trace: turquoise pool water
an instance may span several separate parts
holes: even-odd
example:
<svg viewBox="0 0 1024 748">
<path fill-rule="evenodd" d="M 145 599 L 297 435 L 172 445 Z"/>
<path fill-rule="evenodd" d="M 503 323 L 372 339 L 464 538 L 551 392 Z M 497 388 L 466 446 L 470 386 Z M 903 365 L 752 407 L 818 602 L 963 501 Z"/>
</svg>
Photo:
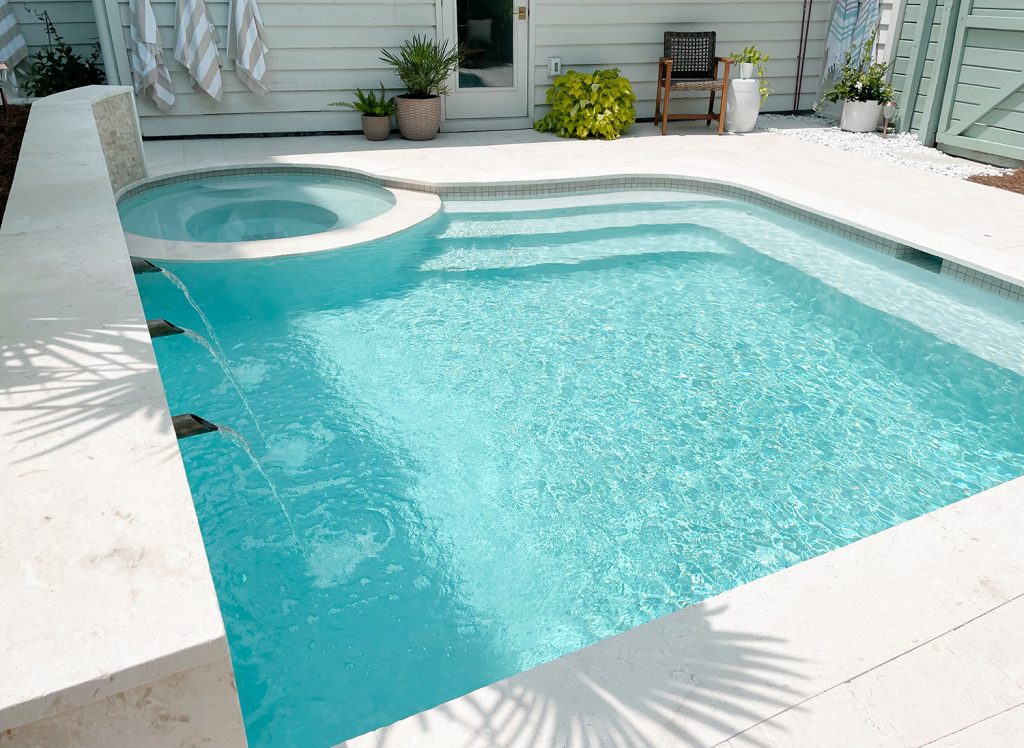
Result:
<svg viewBox="0 0 1024 748">
<path fill-rule="evenodd" d="M 253 746 L 328 746 L 982 490 L 1024 473 L 1024 311 L 965 286 L 741 203 L 685 195 L 598 196 L 582 207 L 543 201 L 487 206 L 457 205 L 418 229 L 363 247 L 277 260 L 170 264 L 206 313 L 232 373 L 228 378 L 205 348 L 181 336 L 154 341 L 172 412 L 191 411 L 238 429 L 248 441 L 269 483 L 236 445 L 216 433 L 181 442 L 228 632 L 247 729 Z M 138 277 L 146 312 L 209 335 L 202 321 L 166 276 Z"/>
<path fill-rule="evenodd" d="M 209 175 L 199 180 L 153 187 L 121 202 L 118 208 L 124 230 L 142 236 L 180 241 L 213 242 L 235 242 L 295 237 L 346 227 L 382 214 L 394 205 L 393 196 L 385 188 L 351 179 L 311 174 L 281 172 L 270 174 Z"/>
</svg>

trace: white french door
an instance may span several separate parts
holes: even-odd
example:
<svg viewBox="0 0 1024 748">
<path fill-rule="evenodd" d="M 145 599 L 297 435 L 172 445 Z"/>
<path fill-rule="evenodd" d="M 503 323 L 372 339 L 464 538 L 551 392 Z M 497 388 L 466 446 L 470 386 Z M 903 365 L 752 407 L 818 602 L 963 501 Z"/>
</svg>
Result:
<svg viewBox="0 0 1024 748">
<path fill-rule="evenodd" d="M 527 68 L 529 0 L 441 0 L 443 36 L 451 43 L 462 45 L 466 52 L 465 60 L 449 84 L 450 93 L 445 99 L 445 118 L 450 119 L 527 117 L 528 111 Z"/>
</svg>

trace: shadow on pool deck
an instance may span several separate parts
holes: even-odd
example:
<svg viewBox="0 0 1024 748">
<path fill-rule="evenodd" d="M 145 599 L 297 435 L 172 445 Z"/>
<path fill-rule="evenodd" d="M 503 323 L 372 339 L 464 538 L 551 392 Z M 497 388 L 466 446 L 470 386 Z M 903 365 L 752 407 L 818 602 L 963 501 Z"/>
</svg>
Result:
<svg viewBox="0 0 1024 748">
<path fill-rule="evenodd" d="M 785 653 L 787 641 L 750 632 L 715 629 L 712 619 L 726 609 L 711 602 L 692 606 L 529 671 L 497 683 L 377 731 L 340 744 L 347 748 L 516 748 L 532 746 L 658 748 L 717 745 L 784 710 L 796 707 L 805 696 L 797 659 Z M 746 745 L 768 745 L 746 737 Z"/>
<path fill-rule="evenodd" d="M 145 324 L 112 325 L 102 329 L 78 325 L 75 319 L 55 317 L 28 320 L 18 331 L 0 338 L 0 438 L 9 440 L 11 463 L 20 463 L 70 447 L 87 436 L 112 428 L 116 433 L 129 428 L 136 417 L 151 422 L 167 417 L 162 391 L 157 393 L 150 392 L 161 385 L 156 375 Z M 153 457 L 136 455 L 135 460 Z"/>
</svg>

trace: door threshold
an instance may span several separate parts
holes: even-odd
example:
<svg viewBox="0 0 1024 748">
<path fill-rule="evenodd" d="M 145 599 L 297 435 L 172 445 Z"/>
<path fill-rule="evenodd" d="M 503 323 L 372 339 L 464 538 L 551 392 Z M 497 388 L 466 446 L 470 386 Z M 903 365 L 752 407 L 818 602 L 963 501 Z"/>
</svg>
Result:
<svg viewBox="0 0 1024 748">
<path fill-rule="evenodd" d="M 525 117 L 491 118 L 471 118 L 449 119 L 444 120 L 441 125 L 441 132 L 467 132 L 501 130 L 532 129 L 533 125 L 532 118 Z"/>
</svg>

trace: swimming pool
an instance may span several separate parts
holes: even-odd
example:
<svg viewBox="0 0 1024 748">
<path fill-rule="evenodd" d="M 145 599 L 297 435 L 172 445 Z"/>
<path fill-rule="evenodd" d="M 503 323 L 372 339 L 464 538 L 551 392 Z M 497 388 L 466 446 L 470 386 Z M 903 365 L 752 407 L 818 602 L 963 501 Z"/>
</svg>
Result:
<svg viewBox="0 0 1024 748">
<path fill-rule="evenodd" d="M 158 184 L 135 192 L 119 203 L 118 208 L 124 231 L 149 238 L 210 243 L 257 241 L 309 235 L 354 225 L 385 213 L 396 203 L 390 191 L 376 185 L 342 177 L 282 170 L 261 173 L 251 170 L 244 173 L 223 174 L 215 172 L 194 176 L 187 181 Z"/>
<path fill-rule="evenodd" d="M 228 378 L 207 349 L 181 336 L 154 341 L 172 412 L 193 411 L 242 432 L 266 478 L 234 443 L 213 434 L 180 442 L 223 611 L 252 745 L 331 745 L 1020 475 L 1024 470 L 1024 311 L 1020 307 L 744 203 L 679 194 L 622 194 L 570 199 L 447 205 L 445 213 L 416 229 L 363 247 L 276 260 L 170 264 L 209 318 L 213 335 L 174 285 L 157 273 L 138 277 L 146 311 L 214 338 L 228 364 Z"/>
</svg>

